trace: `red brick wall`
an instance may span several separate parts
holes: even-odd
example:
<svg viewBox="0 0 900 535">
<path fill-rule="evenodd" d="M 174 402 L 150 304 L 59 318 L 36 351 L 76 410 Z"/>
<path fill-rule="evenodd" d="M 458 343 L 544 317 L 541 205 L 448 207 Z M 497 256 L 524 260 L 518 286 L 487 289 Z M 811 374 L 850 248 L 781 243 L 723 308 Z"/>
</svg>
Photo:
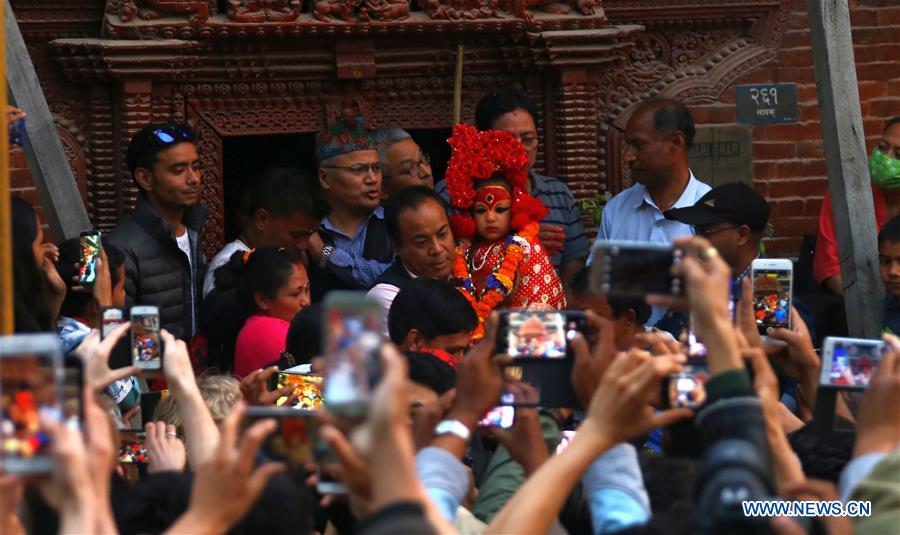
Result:
<svg viewBox="0 0 900 535">
<path fill-rule="evenodd" d="M 738 84 L 773 82 L 778 83 L 796 82 L 798 86 L 799 123 L 786 125 L 754 126 L 753 131 L 754 187 L 771 202 L 774 238 L 767 241 L 767 252 L 773 255 L 794 257 L 798 254 L 803 234 L 815 234 L 823 196 L 827 187 L 826 168 L 822 145 L 822 134 L 815 82 L 806 0 L 794 0 L 792 13 L 776 60 L 738 80 Z M 900 2 L 879 0 L 851 0 L 851 21 L 862 114 L 868 152 L 876 145 L 885 120 L 900 114 Z M 696 122 L 704 124 L 732 124 L 735 120 L 735 91 L 730 87 L 715 105 L 692 107 Z"/>
<path fill-rule="evenodd" d="M 10 184 L 11 193 L 16 196 L 23 198 L 36 208 L 41 216 L 44 234 L 44 241 L 54 241 L 51 231 L 42 212 L 41 200 L 33 184 L 24 153 L 20 148 L 13 148 L 10 152 L 9 164 Z"/>
</svg>

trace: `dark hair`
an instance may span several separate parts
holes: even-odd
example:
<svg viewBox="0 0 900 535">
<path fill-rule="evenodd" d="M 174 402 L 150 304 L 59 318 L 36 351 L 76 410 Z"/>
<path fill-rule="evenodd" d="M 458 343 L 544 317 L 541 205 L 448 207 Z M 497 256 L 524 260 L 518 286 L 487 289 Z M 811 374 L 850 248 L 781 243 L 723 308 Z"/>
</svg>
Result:
<svg viewBox="0 0 900 535">
<path fill-rule="evenodd" d="M 635 322 L 643 325 L 648 321 L 652 312 L 651 308 L 644 300 L 637 298 L 631 298 L 611 297 L 607 296 L 607 301 L 615 317 L 619 317 L 630 309 L 635 311 Z M 589 280 L 590 267 L 584 267 L 573 278 L 570 290 L 574 296 L 584 296 L 593 295 L 590 289 Z"/>
<path fill-rule="evenodd" d="M 314 303 L 303 309 L 292 320 L 286 339 L 286 350 L 294 358 L 295 364 L 305 364 L 311 362 L 312 358 L 322 354 L 322 325 L 323 311 L 321 303 Z"/>
<path fill-rule="evenodd" d="M 401 240 L 399 225 L 399 217 L 402 212 L 406 210 L 415 210 L 429 199 L 437 203 L 446 213 L 446 205 L 443 199 L 431 189 L 424 186 L 411 186 L 404 189 L 388 199 L 384 206 L 384 217 L 388 235 L 392 241 L 399 244 Z"/>
<path fill-rule="evenodd" d="M 143 478 L 137 483 L 124 491 L 119 499 L 113 499 L 113 508 L 117 526 L 123 535 L 164 533 L 188 509 L 194 478 L 193 473 L 161 472 Z M 286 475 L 277 475 L 270 479 L 260 496 L 242 520 L 229 530 L 230 534 L 256 533 L 289 534 L 302 534 L 311 533 L 313 512 L 311 498 L 308 491 L 293 478 Z"/>
<path fill-rule="evenodd" d="M 846 430 L 835 430 L 821 431 L 808 424 L 789 434 L 788 439 L 792 449 L 801 463 L 804 472 L 808 477 L 827 480 L 837 483 L 841 473 L 846 464 L 851 460 L 855 441 L 855 432 Z"/>
<path fill-rule="evenodd" d="M 237 336 L 246 319 L 256 311 L 255 293 L 259 292 L 268 297 L 274 297 L 279 289 L 287 284 L 296 266 L 301 267 L 294 252 L 272 247 L 258 249 L 248 255 L 248 262 L 244 262 L 245 251 L 236 251 L 227 263 L 214 272 L 215 287 L 206 297 L 201 306 L 199 328 L 208 341 L 207 354 L 210 365 L 224 371 L 233 369 L 234 353 Z"/>
<path fill-rule="evenodd" d="M 537 123 L 537 108 L 533 100 L 519 88 L 513 86 L 494 90 L 484 95 L 475 107 L 475 124 L 477 129 L 481 131 L 491 130 L 494 121 L 500 117 L 517 109 L 523 109 L 530 114 L 533 120 Z"/>
<path fill-rule="evenodd" d="M 455 386 L 457 375 L 456 371 L 447 363 L 429 353 L 411 351 L 404 353 L 408 364 L 408 374 L 410 381 L 426 386 L 440 396 Z"/>
<path fill-rule="evenodd" d="M 111 285 L 113 288 L 118 285 L 120 281 L 119 276 L 119 270 L 125 262 L 125 253 L 117 247 L 106 244 L 102 245 L 107 257 L 108 267 L 110 273 Z"/>
<path fill-rule="evenodd" d="M 36 263 L 33 251 L 33 243 L 37 239 L 38 231 L 36 212 L 28 202 L 20 198 L 13 196 L 11 200 L 12 231 L 13 284 L 15 333 L 53 330 L 53 319 L 46 299 L 40 267 Z"/>
<path fill-rule="evenodd" d="M 426 278 L 417 278 L 405 282 L 393 300 L 388 316 L 388 330 L 392 341 L 399 345 L 411 330 L 416 329 L 427 339 L 432 339 L 438 336 L 471 331 L 477 327 L 478 319 L 475 311 L 463 295 L 448 282 Z"/>
<path fill-rule="evenodd" d="M 896 124 L 900 123 L 900 116 L 896 116 L 891 118 L 885 123 L 884 129 L 883 127 L 883 132 L 885 131 Z"/>
<path fill-rule="evenodd" d="M 879 246 L 884 242 L 900 243 L 900 216 L 895 216 L 884 224 L 878 234 L 878 242 Z"/>
<path fill-rule="evenodd" d="M 671 99 L 660 98 L 647 101 L 638 108 L 638 112 L 645 110 L 652 111 L 653 115 L 654 128 L 659 135 L 664 136 L 672 135 L 676 132 L 681 132 L 685 138 L 685 150 L 689 150 L 692 146 L 696 130 L 693 118 L 687 107 L 681 102 Z"/>
<path fill-rule="evenodd" d="M 288 283 L 298 263 L 298 257 L 291 251 L 274 247 L 267 247 L 257 249 L 249 253 L 242 251 L 235 252 L 226 264 L 215 271 L 215 287 L 224 291 L 235 289 L 237 304 L 245 315 L 249 316 L 256 311 L 255 293 L 260 293 L 269 298 L 274 298 L 277 294 L 278 290 Z"/>
<path fill-rule="evenodd" d="M 329 208 L 328 204 L 323 200 L 318 182 L 309 175 L 297 169 L 273 168 L 264 172 L 252 183 L 246 196 L 242 212 L 244 218 L 243 225 L 250 221 L 258 209 L 265 209 L 273 218 L 284 218 L 291 217 L 297 212 L 317 222 L 327 215 Z"/>
<path fill-rule="evenodd" d="M 126 155 L 126 163 L 129 171 L 132 176 L 137 168 L 151 169 L 156 164 L 159 153 L 183 142 L 194 143 L 196 135 L 189 125 L 182 123 L 155 123 L 145 127 L 132 137 L 128 145 Z"/>
</svg>

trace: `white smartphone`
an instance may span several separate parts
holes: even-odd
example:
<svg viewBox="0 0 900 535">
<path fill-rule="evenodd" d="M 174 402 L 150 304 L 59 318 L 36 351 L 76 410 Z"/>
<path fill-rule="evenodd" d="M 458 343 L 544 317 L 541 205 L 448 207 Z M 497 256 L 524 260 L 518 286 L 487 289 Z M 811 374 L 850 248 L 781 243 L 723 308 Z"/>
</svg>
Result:
<svg viewBox="0 0 900 535">
<path fill-rule="evenodd" d="M 757 259 L 752 262 L 752 294 L 755 319 L 758 330 L 761 335 L 766 335 L 771 328 L 791 328 L 793 262 L 788 259 Z"/>
<path fill-rule="evenodd" d="M 161 369 L 162 354 L 159 333 L 159 315 L 157 306 L 133 306 L 130 313 L 131 321 L 131 339 L 132 361 L 135 366 L 148 370 L 157 370 Z"/>
<path fill-rule="evenodd" d="M 54 334 L 22 334 L 11 336 L 0 336 L 0 443 L 0 462 L 4 471 L 11 474 L 25 474 L 46 473 L 53 469 L 54 459 L 51 453 L 52 443 L 39 418 L 43 414 L 59 422 L 62 417 L 63 381 L 62 354 L 59 339 Z"/>
<path fill-rule="evenodd" d="M 874 372 L 885 350 L 885 344 L 881 340 L 828 337 L 824 340 L 820 378 L 820 386 L 844 390 L 863 390 L 867 388 Z"/>
</svg>

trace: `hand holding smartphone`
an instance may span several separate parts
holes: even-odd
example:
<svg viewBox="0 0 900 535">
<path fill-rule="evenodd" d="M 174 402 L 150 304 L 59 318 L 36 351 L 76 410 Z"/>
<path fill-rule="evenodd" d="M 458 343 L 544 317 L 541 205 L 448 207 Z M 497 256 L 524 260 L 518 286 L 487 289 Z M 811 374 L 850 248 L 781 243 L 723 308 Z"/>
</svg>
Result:
<svg viewBox="0 0 900 535">
<path fill-rule="evenodd" d="M 270 418 L 275 419 L 277 426 L 274 432 L 267 437 L 260 448 L 258 455 L 263 462 L 283 462 L 294 468 L 301 467 L 315 460 L 314 449 L 318 425 L 312 411 L 298 410 L 287 407 L 270 407 L 252 406 L 247 408 L 245 423 L 248 427 L 257 421 Z"/>
<path fill-rule="evenodd" d="M 711 376 L 705 358 L 689 358 L 680 373 L 671 375 L 662 382 L 662 401 L 664 409 L 675 408 L 687 408 L 695 410 L 702 406 L 707 396 L 705 386 Z"/>
<path fill-rule="evenodd" d="M 781 328 L 791 329 L 792 286 L 793 264 L 789 259 L 757 259 L 752 262 L 751 273 L 754 315 L 759 333 L 765 337 L 770 329 Z"/>
<path fill-rule="evenodd" d="M 299 396 L 295 402 L 291 405 L 292 408 L 299 409 L 315 410 L 323 406 L 323 394 L 322 389 L 324 381 L 323 376 L 314 374 L 302 374 L 279 371 L 274 375 L 274 387 L 270 390 L 276 390 L 284 387 L 288 385 L 296 385 L 293 393 Z M 275 401 L 277 406 L 285 406 L 290 396 L 284 396 Z"/>
</svg>

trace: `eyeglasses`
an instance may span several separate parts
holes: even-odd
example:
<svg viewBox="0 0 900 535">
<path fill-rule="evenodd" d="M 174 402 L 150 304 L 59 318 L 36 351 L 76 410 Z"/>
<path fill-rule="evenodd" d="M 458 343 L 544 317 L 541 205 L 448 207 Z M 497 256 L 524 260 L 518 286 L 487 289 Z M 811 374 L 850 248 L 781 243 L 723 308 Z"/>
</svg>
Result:
<svg viewBox="0 0 900 535">
<path fill-rule="evenodd" d="M 164 146 L 183 141 L 192 141 L 196 138 L 194 132 L 188 127 L 181 125 L 170 125 L 154 129 L 151 133 L 153 137 L 159 144 Z"/>
<path fill-rule="evenodd" d="M 730 226 L 722 227 L 710 229 L 700 229 L 695 226 L 694 229 L 695 235 L 706 237 L 725 231 L 730 230 L 735 230 L 740 228 L 744 225 L 734 225 Z"/>
<path fill-rule="evenodd" d="M 400 176 L 407 175 L 414 178 L 417 178 L 421 176 L 423 166 L 430 166 L 431 161 L 429 153 L 421 152 L 420 155 L 419 160 L 397 174 L 396 176 Z"/>
<path fill-rule="evenodd" d="M 380 162 L 374 162 L 372 163 L 360 163 L 347 166 L 325 165 L 321 166 L 325 168 L 342 169 L 355 176 L 363 176 L 369 171 L 376 175 L 380 175 L 382 172 L 382 166 Z"/>
</svg>

